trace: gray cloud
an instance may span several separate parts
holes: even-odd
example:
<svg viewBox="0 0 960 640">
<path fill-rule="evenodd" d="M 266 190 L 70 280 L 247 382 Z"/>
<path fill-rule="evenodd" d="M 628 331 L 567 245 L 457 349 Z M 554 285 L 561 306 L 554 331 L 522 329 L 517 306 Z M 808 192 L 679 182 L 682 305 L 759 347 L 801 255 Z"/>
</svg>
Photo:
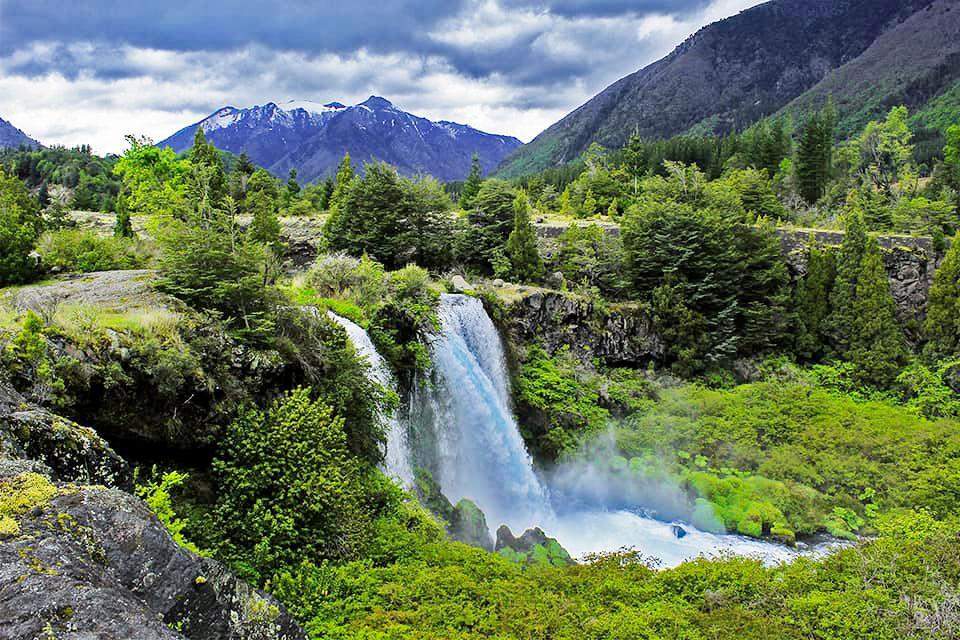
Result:
<svg viewBox="0 0 960 640">
<path fill-rule="evenodd" d="M 91 141 L 98 151 L 121 151 L 125 132 L 145 133 L 158 139 L 226 104 L 241 107 L 296 98 L 357 102 L 372 94 L 384 95 L 401 107 L 427 117 L 457 120 L 487 130 L 528 139 L 610 83 L 661 56 L 702 24 L 734 13 L 760 0 L 380 0 L 251 2 L 244 0 L 202 2 L 188 8 L 154 0 L 139 2 L 104 0 L 82 2 L 0 0 L 0 114 L 44 142 L 72 144 Z"/>
</svg>

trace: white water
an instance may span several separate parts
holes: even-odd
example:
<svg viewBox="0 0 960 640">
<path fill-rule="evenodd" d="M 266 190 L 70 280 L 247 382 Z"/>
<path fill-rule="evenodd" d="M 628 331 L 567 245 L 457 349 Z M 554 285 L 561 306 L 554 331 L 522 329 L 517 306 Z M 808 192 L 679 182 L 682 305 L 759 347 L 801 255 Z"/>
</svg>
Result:
<svg viewBox="0 0 960 640">
<path fill-rule="evenodd" d="M 357 352 L 369 364 L 371 378 L 390 392 L 397 393 L 397 384 L 390 367 L 378 352 L 365 330 L 353 322 L 328 311 L 329 317 L 343 327 Z M 405 428 L 397 416 L 395 411 L 386 416 L 388 430 L 384 469 L 388 475 L 398 480 L 405 486 L 410 486 L 413 481 L 413 474 L 410 463 L 411 459 Z"/>
<path fill-rule="evenodd" d="M 551 503 L 549 489 L 536 473 L 512 413 L 506 363 L 499 335 L 479 300 L 461 295 L 442 295 L 439 310 L 441 329 L 432 344 L 434 372 L 431 380 L 418 380 L 408 397 L 410 446 L 400 422 L 393 419 L 388 446 L 388 471 L 399 478 L 412 478 L 411 467 L 422 466 L 430 470 L 451 502 L 469 497 L 484 511 L 491 531 L 505 523 L 518 535 L 528 527 L 537 526 L 556 539 L 575 557 L 632 547 L 668 567 L 696 557 L 729 554 L 753 556 L 772 564 L 795 557 L 798 551 L 740 536 L 710 534 L 680 522 L 687 535 L 677 538 L 670 524 L 642 514 L 640 503 L 634 511 L 623 507 L 624 500 L 606 499 L 587 490 L 585 477 L 580 494 L 571 496 L 571 485 L 563 486 L 565 503 L 579 505 L 569 510 Z M 361 328 L 343 318 L 334 318 L 346 328 L 358 350 L 369 359 L 380 383 L 394 384 L 388 369 Z M 613 485 L 607 490 L 608 498 L 618 493 Z M 630 495 L 625 489 L 620 498 Z"/>
</svg>

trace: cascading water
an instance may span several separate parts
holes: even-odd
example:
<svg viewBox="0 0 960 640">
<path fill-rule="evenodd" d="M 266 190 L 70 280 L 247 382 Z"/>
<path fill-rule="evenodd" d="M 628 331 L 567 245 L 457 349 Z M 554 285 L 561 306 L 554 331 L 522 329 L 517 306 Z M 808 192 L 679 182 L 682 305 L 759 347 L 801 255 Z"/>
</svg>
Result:
<svg viewBox="0 0 960 640">
<path fill-rule="evenodd" d="M 328 311 L 329 317 L 344 328 L 351 342 L 359 355 L 365 359 L 369 365 L 371 378 L 390 392 L 397 393 L 397 384 L 390 367 L 378 352 L 365 330 L 353 322 Z M 388 430 L 386 453 L 384 465 L 386 473 L 406 486 L 412 485 L 413 475 L 410 463 L 411 459 L 405 428 L 394 412 L 386 417 Z"/>
<path fill-rule="evenodd" d="M 446 294 L 441 297 L 439 312 L 441 328 L 432 345 L 434 372 L 431 388 L 418 390 L 422 413 L 430 424 L 425 425 L 433 434 L 434 451 L 424 456 L 447 497 L 455 502 L 461 498 L 470 498 L 482 509 L 493 527 L 503 523 L 520 530 L 546 521 L 552 516 L 546 491 L 535 473 L 511 410 L 505 358 L 497 331 L 478 300 L 467 296 Z"/>
<path fill-rule="evenodd" d="M 673 524 L 648 517 L 638 503 L 634 509 L 626 503 L 643 500 L 615 482 L 605 487 L 606 497 L 589 490 L 586 475 L 573 472 L 574 482 L 556 486 L 555 496 L 564 504 L 551 504 L 551 493 L 535 471 L 513 415 L 505 357 L 498 332 L 479 301 L 466 295 L 442 295 L 439 310 L 441 329 L 432 342 L 433 375 L 416 381 L 407 399 L 408 411 L 404 423 L 391 417 L 387 451 L 387 472 L 409 485 L 414 467 L 429 468 L 449 500 L 472 499 L 484 512 L 491 530 L 505 523 L 515 532 L 537 525 L 559 540 L 574 557 L 632 547 L 670 567 L 695 557 L 729 553 L 759 557 L 770 563 L 796 557 L 796 550 L 739 536 L 711 534 L 682 523 L 684 535 L 677 537 Z M 389 388 L 396 388 L 392 374 L 363 329 L 348 320 L 331 314 L 347 331 L 357 350 L 369 360 L 375 379 Z"/>
</svg>

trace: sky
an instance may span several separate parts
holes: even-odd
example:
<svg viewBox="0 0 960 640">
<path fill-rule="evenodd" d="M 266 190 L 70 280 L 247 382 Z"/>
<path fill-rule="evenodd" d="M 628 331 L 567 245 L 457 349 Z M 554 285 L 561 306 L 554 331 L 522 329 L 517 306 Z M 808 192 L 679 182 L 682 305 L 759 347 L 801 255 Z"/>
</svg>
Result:
<svg viewBox="0 0 960 640">
<path fill-rule="evenodd" d="M 122 153 L 125 134 L 147 135 L 157 141 L 227 105 L 243 107 L 295 99 L 355 104 L 375 94 L 416 115 L 465 123 L 488 132 L 514 135 L 525 142 L 613 82 L 664 56 L 700 27 L 760 3 L 756 0 L 286 0 L 275 1 L 223 0 L 178 3 L 167 0 L 0 0 L 0 116 L 45 144 L 91 144 L 97 153 Z"/>
</svg>

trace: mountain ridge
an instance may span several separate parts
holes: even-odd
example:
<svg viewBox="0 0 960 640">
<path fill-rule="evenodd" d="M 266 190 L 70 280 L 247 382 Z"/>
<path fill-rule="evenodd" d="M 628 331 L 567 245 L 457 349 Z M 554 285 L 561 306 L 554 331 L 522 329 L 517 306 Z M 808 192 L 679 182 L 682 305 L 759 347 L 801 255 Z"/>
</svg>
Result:
<svg viewBox="0 0 960 640">
<path fill-rule="evenodd" d="M 43 146 L 40 142 L 32 138 L 8 121 L 0 117 L 0 149 L 5 148 L 18 148 L 21 146 L 26 146 L 36 148 Z"/>
<path fill-rule="evenodd" d="M 202 120 L 184 128 L 157 144 L 181 152 L 190 148 L 196 128 L 202 127 L 209 140 L 218 148 L 235 153 L 246 152 L 254 162 L 281 176 L 295 168 L 301 180 L 307 182 L 332 175 L 344 154 L 349 152 L 355 163 L 384 161 L 394 165 L 404 175 L 429 174 L 443 181 L 464 179 L 469 171 L 472 154 L 476 153 L 484 170 L 488 172 L 498 166 L 502 159 L 522 143 L 514 137 L 487 133 L 468 126 L 445 120 L 433 121 L 413 115 L 395 107 L 388 99 L 371 95 L 367 100 L 352 106 L 333 101 L 322 104 L 304 100 L 293 100 L 280 104 L 272 102 L 243 109 L 231 106 L 221 107 Z"/>
<path fill-rule="evenodd" d="M 831 73 L 858 58 L 884 33 L 938 0 L 772 0 L 700 29 L 663 58 L 615 82 L 550 127 L 505 160 L 498 173 L 507 177 L 537 171 L 575 159 L 594 141 L 608 147 L 620 147 L 634 131 L 646 138 L 665 138 L 693 131 L 701 133 L 723 133 L 742 128 L 779 111 Z"/>
</svg>

